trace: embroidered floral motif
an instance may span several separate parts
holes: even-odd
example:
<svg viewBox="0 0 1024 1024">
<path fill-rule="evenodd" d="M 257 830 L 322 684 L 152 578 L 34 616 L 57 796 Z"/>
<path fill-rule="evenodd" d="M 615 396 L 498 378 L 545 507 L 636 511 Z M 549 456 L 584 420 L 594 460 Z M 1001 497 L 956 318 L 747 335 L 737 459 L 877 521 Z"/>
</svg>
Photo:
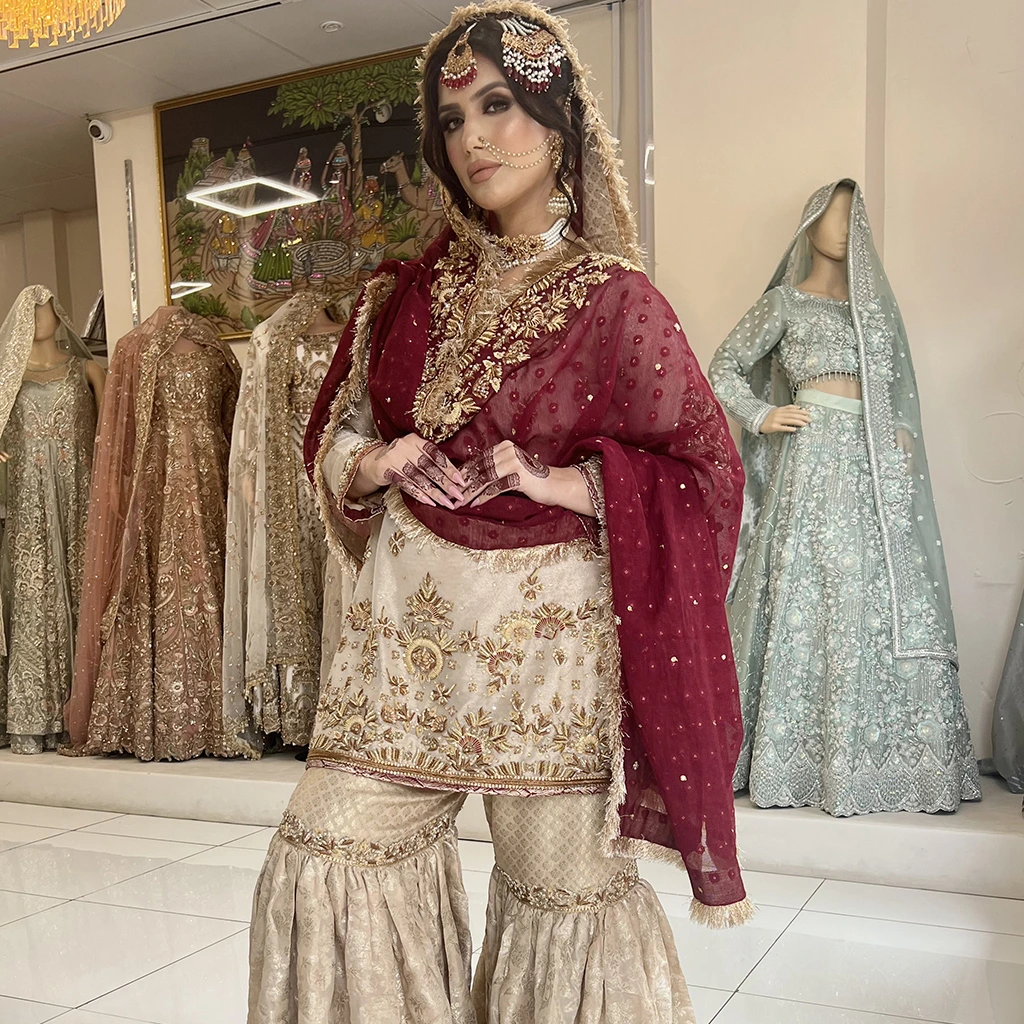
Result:
<svg viewBox="0 0 1024 1024">
<path fill-rule="evenodd" d="M 447 255 L 438 261 L 438 273 L 432 289 L 432 337 L 412 415 L 421 434 L 434 440 L 444 440 L 463 426 L 500 387 L 509 369 L 525 362 L 538 338 L 563 330 L 584 304 L 592 288 L 608 279 L 612 267 L 625 265 L 621 259 L 591 251 L 562 264 L 518 294 L 495 312 L 482 315 L 473 306 L 480 290 L 471 286 L 477 276 L 479 259 L 475 246 L 465 240 L 454 240 Z"/>
<path fill-rule="evenodd" d="M 388 844 L 337 836 L 327 832 L 305 826 L 296 816 L 286 811 L 278 831 L 284 840 L 314 855 L 359 866 L 382 866 L 392 864 L 412 856 L 440 842 L 445 836 L 454 832 L 454 819 L 447 814 L 430 821 L 415 833 L 398 841 Z"/>
<path fill-rule="evenodd" d="M 495 791 L 512 789 L 577 791 L 607 783 L 612 710 L 605 701 L 606 679 L 616 677 L 613 616 L 592 595 L 600 572 L 593 559 L 528 569 L 498 580 L 494 612 L 460 602 L 459 571 L 444 548 L 425 551 L 407 547 L 403 556 L 411 568 L 419 559 L 422 569 L 379 606 L 357 591 L 346 615 L 344 638 L 322 699 L 309 762 L 402 781 L 412 779 L 435 786 L 456 785 Z M 378 544 L 386 552 L 399 528 L 386 518 Z M 561 600 L 535 600 L 557 573 Z"/>
<path fill-rule="evenodd" d="M 601 889 L 573 891 L 559 888 L 527 885 L 513 878 L 497 867 L 494 868 L 495 875 L 515 898 L 538 909 L 566 912 L 596 912 L 624 898 L 640 880 L 636 862 L 632 861 Z"/>
</svg>

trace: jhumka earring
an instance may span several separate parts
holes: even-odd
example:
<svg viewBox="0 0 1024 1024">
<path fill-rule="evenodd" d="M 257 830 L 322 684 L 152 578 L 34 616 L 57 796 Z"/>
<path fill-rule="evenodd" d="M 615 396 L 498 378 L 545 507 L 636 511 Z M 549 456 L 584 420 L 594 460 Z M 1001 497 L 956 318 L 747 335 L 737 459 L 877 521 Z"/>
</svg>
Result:
<svg viewBox="0 0 1024 1024">
<path fill-rule="evenodd" d="M 532 92 L 546 92 L 555 74 L 561 76 L 561 64 L 567 55 L 563 47 L 549 31 L 523 18 L 511 17 L 498 20 L 503 29 L 502 42 L 502 57 L 505 71 L 525 89 Z"/>
<path fill-rule="evenodd" d="M 469 37 L 475 25 L 471 24 L 460 37 L 449 53 L 441 70 L 439 78 L 441 84 L 452 90 L 460 90 L 471 84 L 477 76 L 478 67 L 476 59 L 469 42 Z"/>
<path fill-rule="evenodd" d="M 567 195 L 556 185 L 551 194 L 547 203 L 548 212 L 562 219 L 568 219 L 572 213 L 572 205 Z M 555 139 L 550 152 L 550 160 L 558 175 L 558 184 L 564 186 L 560 168 L 564 150 L 564 139 L 560 133 L 555 133 Z"/>
</svg>

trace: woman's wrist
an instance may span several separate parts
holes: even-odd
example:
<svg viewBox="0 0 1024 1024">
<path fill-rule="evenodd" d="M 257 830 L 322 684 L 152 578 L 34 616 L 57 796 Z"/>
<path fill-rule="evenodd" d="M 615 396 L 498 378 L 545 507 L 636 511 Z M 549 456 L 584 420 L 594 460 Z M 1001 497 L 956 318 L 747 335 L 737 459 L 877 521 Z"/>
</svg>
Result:
<svg viewBox="0 0 1024 1024">
<path fill-rule="evenodd" d="M 372 458 L 383 448 L 387 448 L 385 442 L 378 441 L 365 449 L 361 454 L 347 491 L 343 497 L 358 499 L 369 495 L 383 486 L 383 481 L 378 480 L 374 470 L 376 459 Z"/>
<path fill-rule="evenodd" d="M 545 481 L 545 492 L 541 499 L 543 504 L 560 506 L 582 515 L 595 516 L 596 512 L 582 467 L 572 466 L 568 467 L 550 467 L 550 472 Z"/>
</svg>

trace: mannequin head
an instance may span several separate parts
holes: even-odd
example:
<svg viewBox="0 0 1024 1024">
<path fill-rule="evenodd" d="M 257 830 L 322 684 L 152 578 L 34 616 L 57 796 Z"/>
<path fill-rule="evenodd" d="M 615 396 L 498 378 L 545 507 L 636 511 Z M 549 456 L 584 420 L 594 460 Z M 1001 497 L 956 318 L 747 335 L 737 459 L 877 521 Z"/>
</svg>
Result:
<svg viewBox="0 0 1024 1024">
<path fill-rule="evenodd" d="M 807 236 L 815 255 L 837 262 L 846 261 L 850 214 L 853 195 L 852 187 L 844 183 L 837 187 L 825 211 L 807 230 Z"/>
<path fill-rule="evenodd" d="M 54 337 L 60 325 L 60 321 L 54 309 L 52 299 L 35 307 L 35 331 L 34 340 L 38 342 L 48 340 Z"/>
</svg>

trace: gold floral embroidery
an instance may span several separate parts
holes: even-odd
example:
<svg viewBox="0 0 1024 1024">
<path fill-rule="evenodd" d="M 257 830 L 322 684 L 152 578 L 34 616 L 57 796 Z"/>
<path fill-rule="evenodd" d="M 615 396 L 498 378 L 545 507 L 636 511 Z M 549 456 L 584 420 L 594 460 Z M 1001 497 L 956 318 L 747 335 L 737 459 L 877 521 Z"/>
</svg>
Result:
<svg viewBox="0 0 1024 1024">
<path fill-rule="evenodd" d="M 464 629 L 460 612 L 428 571 L 404 595 L 402 613 L 398 620 L 368 599 L 355 599 L 347 612 L 348 647 L 353 653 L 335 665 L 334 677 L 322 700 L 310 761 L 399 781 L 414 778 L 424 784 L 462 786 L 472 783 L 487 790 L 550 788 L 573 792 L 608 779 L 609 711 L 603 696 L 594 695 L 594 687 L 559 676 L 572 655 L 591 673 L 614 672 L 609 634 L 616 628 L 611 613 L 590 596 L 574 605 L 551 600 L 539 605 L 525 601 L 485 627 L 483 621 Z M 543 587 L 541 570 L 534 569 L 506 584 L 511 593 L 538 593 Z M 551 677 L 522 673 L 528 657 L 550 651 Z M 560 686 L 564 693 L 543 694 L 527 703 L 520 686 Z"/>
<path fill-rule="evenodd" d="M 597 912 L 626 897 L 640 880 L 636 862 L 632 861 L 601 889 L 573 891 L 564 889 L 528 885 L 513 878 L 499 868 L 494 868 L 495 875 L 516 899 L 538 909 L 565 912 Z"/>
<path fill-rule="evenodd" d="M 443 815 L 429 822 L 413 834 L 398 841 L 387 844 L 336 836 L 324 831 L 305 826 L 297 817 L 286 811 L 278 831 L 284 840 L 314 855 L 358 866 L 369 867 L 390 865 L 419 853 L 454 833 L 454 819 L 449 815 Z"/>
<path fill-rule="evenodd" d="M 510 369 L 526 361 L 538 337 L 563 330 L 586 301 L 593 287 L 609 280 L 611 267 L 629 265 L 619 258 L 595 252 L 586 253 L 560 265 L 515 296 L 480 328 L 471 308 L 478 290 L 472 286 L 478 272 L 479 254 L 469 241 L 456 240 L 438 264 L 438 273 L 432 289 L 431 341 L 413 408 L 413 418 L 421 434 L 436 441 L 448 438 L 469 421 L 491 395 L 497 392 Z"/>
</svg>

